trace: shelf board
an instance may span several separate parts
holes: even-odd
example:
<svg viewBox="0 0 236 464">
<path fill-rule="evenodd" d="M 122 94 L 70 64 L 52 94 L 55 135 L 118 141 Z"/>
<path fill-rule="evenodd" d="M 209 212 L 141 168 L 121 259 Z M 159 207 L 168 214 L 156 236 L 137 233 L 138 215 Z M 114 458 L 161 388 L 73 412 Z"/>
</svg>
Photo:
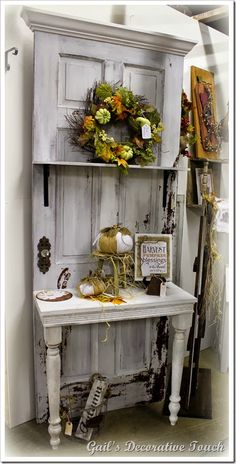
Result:
<svg viewBox="0 0 236 464">
<path fill-rule="evenodd" d="M 117 168 L 117 165 L 113 164 L 105 163 L 81 162 L 65 161 L 33 161 L 33 165 L 45 165 L 66 166 L 91 167 L 96 168 Z M 129 169 L 153 170 L 164 170 L 179 171 L 183 171 L 185 172 L 189 170 L 189 168 L 182 168 L 166 166 L 156 166 L 152 165 L 147 166 L 133 165 L 129 165 Z"/>
<path fill-rule="evenodd" d="M 226 159 L 219 159 L 213 160 L 215 159 L 201 158 L 190 158 L 189 157 L 190 161 L 199 162 L 206 162 L 206 161 L 210 163 L 227 164 L 229 163 L 229 159 L 225 158 Z"/>
</svg>

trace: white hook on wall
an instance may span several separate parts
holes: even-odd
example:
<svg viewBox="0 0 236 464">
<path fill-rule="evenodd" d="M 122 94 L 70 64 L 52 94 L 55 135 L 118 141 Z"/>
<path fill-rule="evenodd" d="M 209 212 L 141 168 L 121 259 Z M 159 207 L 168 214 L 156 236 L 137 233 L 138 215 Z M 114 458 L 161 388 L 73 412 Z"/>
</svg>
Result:
<svg viewBox="0 0 236 464">
<path fill-rule="evenodd" d="M 5 72 L 10 70 L 10 64 L 8 62 L 8 55 L 11 51 L 13 55 L 18 55 L 18 49 L 16 47 L 12 47 L 6 51 L 5 52 Z"/>
</svg>

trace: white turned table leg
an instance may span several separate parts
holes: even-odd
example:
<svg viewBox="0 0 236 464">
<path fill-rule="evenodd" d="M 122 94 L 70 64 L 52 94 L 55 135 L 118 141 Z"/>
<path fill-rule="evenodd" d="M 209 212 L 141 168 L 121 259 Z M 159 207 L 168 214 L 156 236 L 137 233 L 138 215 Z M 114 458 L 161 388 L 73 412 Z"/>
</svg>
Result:
<svg viewBox="0 0 236 464">
<path fill-rule="evenodd" d="M 169 418 L 171 425 L 175 425 L 178 419 L 178 414 L 180 407 L 180 390 L 182 377 L 184 356 L 185 350 L 185 335 L 186 331 L 191 325 L 192 318 L 192 314 L 184 314 L 182 315 L 177 315 L 172 317 L 172 324 L 175 330 L 173 343 L 172 356 L 172 368 L 171 389 L 171 393 L 169 407 L 170 414 Z"/>
<path fill-rule="evenodd" d="M 60 357 L 59 346 L 61 342 L 61 327 L 51 327 L 44 329 L 44 336 L 47 349 L 46 370 L 47 368 L 47 383 L 49 406 L 49 425 L 48 429 L 50 436 L 50 443 L 53 449 L 57 449 L 60 443 L 61 421 L 59 414 L 60 400 L 60 368 L 61 362 Z"/>
</svg>

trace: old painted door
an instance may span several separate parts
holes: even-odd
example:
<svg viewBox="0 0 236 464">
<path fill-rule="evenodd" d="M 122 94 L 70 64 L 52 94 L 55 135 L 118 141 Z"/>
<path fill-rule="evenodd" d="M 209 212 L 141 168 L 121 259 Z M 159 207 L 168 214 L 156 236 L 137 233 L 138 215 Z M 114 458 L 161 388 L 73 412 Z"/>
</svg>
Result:
<svg viewBox="0 0 236 464">
<path fill-rule="evenodd" d="M 172 166 L 178 151 L 179 122 L 182 67 L 182 58 L 158 52 L 40 32 L 35 33 L 35 82 L 33 158 L 35 163 L 86 161 L 89 154 L 71 147 L 68 142 L 65 115 L 76 109 L 83 109 L 87 90 L 97 81 L 122 82 L 137 94 L 145 95 L 161 112 L 165 125 L 161 150 L 157 150 L 157 163 Z M 95 265 L 91 257 L 92 243 L 101 228 L 121 222 L 133 232 L 161 233 L 165 217 L 163 206 L 163 172 L 156 170 L 130 170 L 129 176 L 122 176 L 117 169 L 65 165 L 50 166 L 49 185 L 49 207 L 43 205 L 43 166 L 35 164 L 33 172 L 33 185 L 34 289 L 56 288 L 59 276 L 65 268 L 70 275 L 68 287 L 74 287 Z M 167 328 L 166 319 L 112 323 L 108 335 L 108 339 L 105 343 L 106 325 L 96 325 L 64 328 L 62 348 L 62 371 L 61 398 L 64 405 L 70 402 L 75 415 L 85 402 L 92 373 L 98 372 L 109 377 L 111 393 L 108 403 L 109 409 L 133 405 L 138 402 L 162 399 L 163 394 L 167 343 Z M 37 420 L 42 422 L 47 416 L 47 398 L 45 374 L 45 349 L 40 322 L 35 314 L 35 364 Z M 51 246 L 51 266 L 44 275 L 37 266 L 38 242 L 43 235 L 49 239 Z"/>
</svg>

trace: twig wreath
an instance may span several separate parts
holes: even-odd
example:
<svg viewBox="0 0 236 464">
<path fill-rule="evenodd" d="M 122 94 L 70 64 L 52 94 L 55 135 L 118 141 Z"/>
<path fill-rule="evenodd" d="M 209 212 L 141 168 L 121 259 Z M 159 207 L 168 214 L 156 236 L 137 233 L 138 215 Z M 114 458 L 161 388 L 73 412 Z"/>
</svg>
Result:
<svg viewBox="0 0 236 464">
<path fill-rule="evenodd" d="M 117 84 L 113 85 L 105 82 L 103 83 L 96 83 L 93 88 L 89 89 L 87 95 L 85 105 L 84 115 L 78 110 L 74 111 L 71 115 L 65 115 L 69 125 L 69 142 L 74 146 L 83 148 L 93 153 L 93 161 L 97 161 L 101 159 L 106 163 L 114 163 L 123 170 L 127 174 L 129 164 L 134 164 L 145 165 L 151 163 L 156 159 L 153 150 L 154 145 L 161 142 L 160 134 L 164 129 L 164 127 L 157 109 L 146 100 L 143 96 L 135 95 L 127 88 Z M 112 126 L 121 127 L 126 127 L 128 131 L 127 141 L 123 142 L 116 140 L 107 133 Z"/>
</svg>

